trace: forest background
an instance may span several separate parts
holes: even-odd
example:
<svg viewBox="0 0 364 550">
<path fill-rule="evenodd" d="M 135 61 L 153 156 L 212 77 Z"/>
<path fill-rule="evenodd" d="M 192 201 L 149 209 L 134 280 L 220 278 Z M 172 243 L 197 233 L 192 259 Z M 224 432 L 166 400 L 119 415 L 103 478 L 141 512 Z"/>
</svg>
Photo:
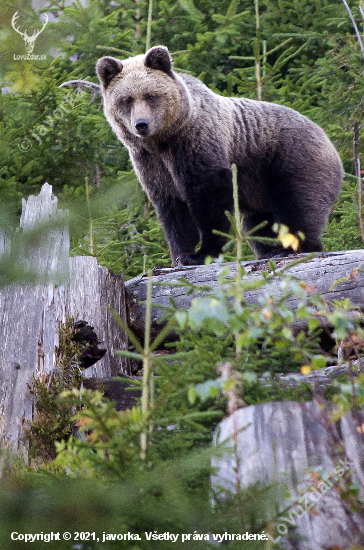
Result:
<svg viewBox="0 0 364 550">
<path fill-rule="evenodd" d="M 323 127 L 341 155 L 347 175 L 340 199 L 331 217 L 324 239 L 325 250 L 359 249 L 362 245 L 359 228 L 357 189 L 353 159 L 354 120 L 359 121 L 360 135 L 363 106 L 362 89 L 363 59 L 352 24 L 342 2 L 338 0 L 251 1 L 142 1 L 74 3 L 65 8 L 65 2 L 50 2 L 46 11 L 57 16 L 58 22 L 50 22 L 36 40 L 34 54 L 46 53 L 45 60 L 21 60 L 19 54 L 25 54 L 24 42 L 9 24 L 16 9 L 20 14 L 17 24 L 36 29 L 40 28 L 39 14 L 32 10 L 28 2 L 5 0 L 1 13 L 1 23 L 0 170 L 0 200 L 7 213 L 19 214 L 21 198 L 38 192 L 43 182 L 48 181 L 61 201 L 71 204 L 73 215 L 72 245 L 74 254 L 95 254 L 100 262 L 117 272 L 123 270 L 127 278 L 156 265 L 170 265 L 168 249 L 154 212 L 139 187 L 126 151 L 112 132 L 100 107 L 100 97 L 90 104 L 91 94 L 88 90 L 79 97 L 69 89 L 57 88 L 63 81 L 80 78 L 96 82 L 95 65 L 99 57 L 109 54 L 121 58 L 142 53 L 151 45 L 165 44 L 172 53 L 175 69 L 188 72 L 197 77 L 217 93 L 229 96 L 242 96 L 284 104 L 299 111 Z M 363 23 L 358 6 L 352 5 L 360 29 Z M 249 248 L 244 247 L 245 259 L 252 258 Z M 152 9 L 148 36 L 148 9 Z"/>
<path fill-rule="evenodd" d="M 362 77 L 364 70 L 363 57 L 347 11 L 340 0 L 228 0 L 142 0 L 79 2 L 50 1 L 46 9 L 35 12 L 27 1 L 3 0 L 1 9 L 0 182 L 0 225 L 3 230 L 18 224 L 22 198 L 38 193 L 45 180 L 52 185 L 62 207 L 70 209 L 72 254 L 92 254 L 105 266 L 130 278 L 156 266 L 170 265 L 168 248 L 153 209 L 140 189 L 125 148 L 116 139 L 103 114 L 99 97 L 58 87 L 71 78 L 97 82 L 94 65 L 103 54 L 123 58 L 142 53 L 151 45 L 166 44 L 173 56 L 175 69 L 195 75 L 218 94 L 276 102 L 294 108 L 322 126 L 339 151 L 346 174 L 341 196 L 333 211 L 324 236 L 325 251 L 363 248 L 360 228 L 361 198 L 354 158 L 359 158 L 364 140 Z M 27 466 L 11 457 L 0 487 L 0 536 L 6 548 L 23 548 L 9 538 L 9 532 L 40 532 L 46 529 L 141 533 L 145 531 L 198 532 L 260 532 L 273 523 L 267 520 L 266 507 L 276 496 L 274 487 L 253 487 L 211 507 L 209 483 L 212 430 L 230 407 L 219 366 L 229 364 L 232 370 L 229 383 L 237 405 L 261 403 L 274 400 L 308 400 L 313 397 L 308 387 L 282 391 L 279 384 L 261 385 L 262 376 L 274 378 L 276 372 L 318 368 L 337 362 L 336 349 L 330 354 L 320 349 L 319 326 L 311 307 L 317 307 L 334 328 L 333 335 L 338 344 L 354 334 L 359 347 L 364 348 L 364 330 L 353 324 L 347 314 L 350 304 L 335 304 L 334 312 L 292 280 L 286 284 L 284 296 L 295 294 L 302 301 L 298 312 L 292 313 L 282 303 L 257 307 L 246 304 L 237 285 L 193 305 L 188 312 L 175 312 L 175 329 L 180 337 L 174 355 L 154 357 L 135 341 L 138 358 L 147 357 L 153 362 L 158 403 L 143 415 L 138 407 L 119 415 L 99 394 L 83 393 L 81 411 L 78 391 L 65 397 L 47 394 L 38 384 L 37 406 L 43 407 L 39 422 L 30 429 L 31 462 Z M 358 385 L 343 379 L 329 392 L 337 407 L 337 417 L 353 407 L 364 408 L 364 380 L 358 376 Z M 46 58 L 24 61 L 24 42 L 10 24 L 17 10 L 19 27 L 26 21 L 26 28 L 40 28 L 40 13 L 53 13 L 58 21 L 50 21 L 35 42 L 34 53 Z M 354 510 L 363 510 L 357 486 L 343 489 L 340 495 Z M 292 332 L 289 325 L 297 315 L 308 320 L 309 334 Z M 123 541 L 124 548 L 165 548 L 164 543 Z M 70 438 L 75 408 L 84 439 Z M 364 23 L 358 2 L 350 5 L 360 33 Z M 89 540 L 76 548 L 108 548 L 116 545 Z M 226 547 L 250 549 L 262 548 L 261 544 L 231 542 Z M 140 455 L 139 441 L 148 426 L 148 448 Z M 193 548 L 214 548 L 210 543 L 195 541 Z M 0 285 L 9 282 L 8 273 L 0 269 Z M 251 251 L 243 241 L 243 258 L 252 259 Z M 224 259 L 233 260 L 237 252 L 230 248 Z M 71 548 L 73 544 L 63 541 L 54 548 Z M 274 548 L 271 540 L 264 548 Z"/>
</svg>

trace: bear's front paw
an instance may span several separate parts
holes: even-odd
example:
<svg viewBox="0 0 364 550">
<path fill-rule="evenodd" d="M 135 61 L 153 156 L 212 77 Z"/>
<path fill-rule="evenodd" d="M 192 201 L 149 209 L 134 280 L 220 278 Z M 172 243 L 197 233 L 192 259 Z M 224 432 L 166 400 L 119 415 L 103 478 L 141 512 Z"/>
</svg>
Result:
<svg viewBox="0 0 364 550">
<path fill-rule="evenodd" d="M 185 254 L 181 254 L 177 257 L 175 262 L 176 266 L 202 265 L 204 265 L 206 256 L 205 254 L 193 253 L 195 254 L 187 253 L 183 253 Z"/>
</svg>

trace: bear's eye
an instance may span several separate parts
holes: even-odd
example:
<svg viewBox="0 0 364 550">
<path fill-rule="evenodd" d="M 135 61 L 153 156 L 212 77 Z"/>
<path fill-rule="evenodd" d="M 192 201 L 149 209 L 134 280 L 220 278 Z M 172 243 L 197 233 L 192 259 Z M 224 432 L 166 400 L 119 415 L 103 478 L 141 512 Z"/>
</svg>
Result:
<svg viewBox="0 0 364 550">
<path fill-rule="evenodd" d="M 133 102 L 133 98 L 131 97 L 126 98 L 123 102 L 123 103 L 126 107 L 130 107 L 131 106 Z"/>
<path fill-rule="evenodd" d="M 156 99 L 154 95 L 150 95 L 146 96 L 146 101 L 150 103 L 153 103 L 155 100 Z"/>
</svg>

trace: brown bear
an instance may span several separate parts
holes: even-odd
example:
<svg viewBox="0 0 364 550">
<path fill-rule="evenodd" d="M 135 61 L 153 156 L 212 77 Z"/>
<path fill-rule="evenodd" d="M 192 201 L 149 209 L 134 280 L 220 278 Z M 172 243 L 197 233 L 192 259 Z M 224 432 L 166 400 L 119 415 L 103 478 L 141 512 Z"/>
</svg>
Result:
<svg viewBox="0 0 364 550">
<path fill-rule="evenodd" d="M 116 135 L 127 148 L 140 183 L 154 205 L 168 241 L 173 265 L 188 265 L 203 264 L 206 256 L 218 256 L 225 241 L 224 237 L 213 234 L 214 229 L 225 233 L 229 232 L 229 222 L 225 212 L 233 210 L 232 163 L 237 164 L 240 208 L 243 215 L 243 231 L 248 232 L 266 219 L 269 223 L 255 234 L 264 237 L 275 237 L 271 229 L 274 222 L 285 224 L 292 233 L 302 232 L 306 237 L 300 244 L 300 252 L 322 251 L 321 236 L 333 203 L 337 199 L 343 178 L 343 168 L 338 154 L 322 129 L 301 114 L 285 106 L 242 98 L 227 98 L 215 94 L 197 79 L 189 75 L 173 72 L 171 56 L 165 46 L 155 46 L 145 54 L 121 61 L 112 57 L 102 57 L 96 67 L 102 90 L 105 115 Z M 266 258 L 290 253 L 274 245 L 251 240 L 251 246 L 257 258 Z M 201 240 L 201 248 L 196 253 L 196 247 Z"/>
</svg>

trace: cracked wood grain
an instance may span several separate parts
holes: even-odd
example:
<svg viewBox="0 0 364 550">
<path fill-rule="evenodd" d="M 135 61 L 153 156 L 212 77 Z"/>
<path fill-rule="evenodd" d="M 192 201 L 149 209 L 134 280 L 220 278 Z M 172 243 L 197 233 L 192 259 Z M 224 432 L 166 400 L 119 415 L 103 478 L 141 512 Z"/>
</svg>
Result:
<svg viewBox="0 0 364 550">
<path fill-rule="evenodd" d="M 23 231 L 30 231 L 39 224 L 51 223 L 42 227 L 40 240 L 24 252 L 24 261 L 39 274 L 39 282 L 35 284 L 10 285 L 0 290 L 0 443 L 12 445 L 26 453 L 26 445 L 23 441 L 23 429 L 32 418 L 33 411 L 27 385 L 31 383 L 32 377 L 51 372 L 56 363 L 56 347 L 59 343 L 58 330 L 60 324 L 65 322 L 67 314 L 77 320 L 84 319 L 93 327 L 107 353 L 101 360 L 85 372 L 85 376 L 110 376 L 129 371 L 128 363 L 120 357 L 115 357 L 114 349 L 127 349 L 127 339 L 108 311 L 108 304 L 125 318 L 125 304 L 123 278 L 98 265 L 96 258 L 84 256 L 69 258 L 69 236 L 65 214 L 57 209 L 57 199 L 52 193 L 52 186 L 44 184 L 39 195 L 29 197 L 28 201 L 24 201 L 20 225 Z M 6 253 L 10 243 L 2 237 L 0 241 L 0 252 Z"/>
<path fill-rule="evenodd" d="M 240 488 L 245 489 L 255 484 L 276 485 L 282 489 L 270 494 L 267 512 L 277 530 L 273 538 L 279 536 L 278 542 L 287 550 L 324 550 L 337 548 L 348 549 L 364 543 L 364 514 L 362 509 L 352 510 L 341 496 L 343 480 L 347 483 L 356 482 L 362 495 L 364 454 L 363 435 L 364 411 L 350 411 L 335 426 L 327 411 L 316 401 L 302 403 L 290 402 L 276 402 L 249 406 L 238 410 L 218 424 L 215 434 L 215 443 L 224 445 L 224 452 L 211 460 L 216 472 L 211 477 L 211 486 L 219 492 L 216 498 L 225 499 L 227 494 L 236 493 Z"/>
<path fill-rule="evenodd" d="M 314 258 L 289 268 L 286 273 L 303 281 L 309 286 L 313 294 L 322 294 L 325 299 L 329 301 L 350 298 L 353 304 L 364 309 L 364 275 L 360 270 L 364 265 L 364 250 L 354 250 L 341 252 L 321 253 Z M 230 276 L 234 277 L 236 273 L 236 263 L 219 264 L 215 263 L 208 266 L 172 268 L 162 268 L 158 270 L 158 274 L 153 276 L 153 293 L 152 298 L 154 303 L 167 307 L 171 305 L 170 298 L 176 301 L 178 309 L 189 307 L 193 298 L 202 293 L 186 294 L 187 287 L 177 287 L 172 285 L 179 282 L 181 277 L 196 285 L 208 285 L 213 288 L 218 286 L 218 278 L 227 265 L 230 269 Z M 146 275 L 142 275 L 126 282 L 125 286 L 129 326 L 139 337 L 143 336 L 145 309 L 143 303 L 146 298 Z M 259 305 L 264 297 L 277 299 L 281 297 L 280 278 L 274 278 L 262 289 L 245 291 L 244 298 L 249 303 Z M 243 279 L 252 282 L 261 279 L 264 271 L 269 272 L 268 261 L 264 260 L 242 262 L 246 273 Z M 156 335 L 161 328 L 159 321 L 163 314 L 163 309 L 155 306 L 152 311 L 152 336 Z M 278 272 L 292 261 L 293 257 L 276 260 Z M 293 310 L 297 307 L 298 299 L 293 297 L 286 301 L 286 305 Z M 338 280 L 348 276 L 348 280 L 341 282 L 330 291 L 330 287 Z M 300 254 L 297 258 L 305 256 Z"/>
</svg>

